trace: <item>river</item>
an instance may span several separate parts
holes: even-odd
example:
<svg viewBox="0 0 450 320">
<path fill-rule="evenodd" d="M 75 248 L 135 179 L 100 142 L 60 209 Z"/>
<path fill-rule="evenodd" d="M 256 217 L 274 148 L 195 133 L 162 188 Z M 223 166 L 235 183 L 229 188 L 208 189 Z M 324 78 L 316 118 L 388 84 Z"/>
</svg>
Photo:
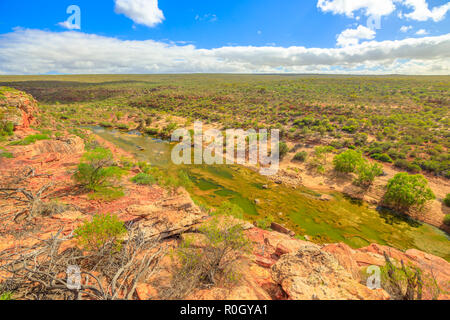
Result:
<svg viewBox="0 0 450 320">
<path fill-rule="evenodd" d="M 324 243 L 344 242 L 354 248 L 359 248 L 374 243 L 386 245 L 403 250 L 414 248 L 442 257 L 450 262 L 450 236 L 443 231 L 430 225 L 413 220 L 385 209 L 376 209 L 363 202 L 351 199 L 337 192 L 330 193 L 333 199 L 325 202 L 319 199 L 322 194 L 306 188 L 293 188 L 276 184 L 252 170 L 243 166 L 217 165 L 212 166 L 202 165 L 190 165 L 176 166 L 169 161 L 173 144 L 134 132 L 125 132 L 97 127 L 91 127 L 94 133 L 123 149 L 134 154 L 138 160 L 148 162 L 165 170 L 170 174 L 180 170 L 185 170 L 193 183 L 186 188 L 196 202 L 215 208 L 227 200 L 240 206 L 245 211 L 245 219 L 253 222 L 271 215 L 275 221 L 284 225 L 297 233 L 302 240 L 305 234 L 315 242 Z"/>
</svg>

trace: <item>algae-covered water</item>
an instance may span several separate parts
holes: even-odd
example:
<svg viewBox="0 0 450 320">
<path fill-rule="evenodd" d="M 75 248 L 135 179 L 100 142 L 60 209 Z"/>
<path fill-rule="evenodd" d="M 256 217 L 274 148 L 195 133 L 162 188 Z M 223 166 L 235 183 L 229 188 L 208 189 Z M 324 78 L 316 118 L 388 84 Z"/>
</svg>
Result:
<svg viewBox="0 0 450 320">
<path fill-rule="evenodd" d="M 450 238 L 448 234 L 434 227 L 386 210 L 377 210 L 362 202 L 350 199 L 339 193 L 331 193 L 332 201 L 320 201 L 320 193 L 304 188 L 295 189 L 282 185 L 277 185 L 258 173 L 242 166 L 216 165 L 212 166 L 204 165 L 175 166 L 170 160 L 172 144 L 136 133 L 128 133 L 95 127 L 93 131 L 100 136 L 127 151 L 134 153 L 139 160 L 149 162 L 172 173 L 181 169 L 187 172 L 193 184 L 187 188 L 194 200 L 215 208 L 225 201 L 229 201 L 238 205 L 244 210 L 246 220 L 257 221 L 269 216 L 294 231 L 299 235 L 307 235 L 315 241 L 323 243 L 343 242 L 355 248 L 366 246 L 371 243 L 387 245 L 403 250 L 414 248 L 440 256 L 450 262 Z"/>
</svg>

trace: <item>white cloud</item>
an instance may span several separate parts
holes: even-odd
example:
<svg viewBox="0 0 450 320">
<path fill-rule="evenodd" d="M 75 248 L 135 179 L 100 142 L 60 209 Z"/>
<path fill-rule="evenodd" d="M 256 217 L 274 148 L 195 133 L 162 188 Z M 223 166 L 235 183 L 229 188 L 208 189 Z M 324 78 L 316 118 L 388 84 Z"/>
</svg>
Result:
<svg viewBox="0 0 450 320">
<path fill-rule="evenodd" d="M 66 29 L 72 30 L 77 29 L 75 30 L 79 30 L 81 29 L 79 25 L 74 24 L 70 23 L 67 21 L 63 22 L 60 22 L 56 25 L 58 25 Z"/>
<path fill-rule="evenodd" d="M 413 9 L 412 13 L 403 14 L 404 17 L 419 21 L 426 21 L 431 19 L 435 22 L 438 22 L 444 19 L 447 13 L 450 9 L 450 1 L 443 5 L 434 7 L 430 11 L 428 4 L 425 0 L 396 0 L 398 1 L 402 1 L 404 5 Z"/>
<path fill-rule="evenodd" d="M 421 29 L 417 31 L 416 34 L 417 35 L 427 35 L 428 33 L 425 29 Z"/>
<path fill-rule="evenodd" d="M 341 34 L 338 35 L 337 40 L 337 45 L 343 47 L 349 46 L 352 45 L 358 45 L 360 40 L 371 40 L 375 38 L 376 32 L 368 28 L 361 25 L 360 25 L 355 29 L 348 29 L 344 30 Z"/>
<path fill-rule="evenodd" d="M 400 18 L 407 18 L 419 21 L 426 21 L 430 19 L 436 22 L 443 20 L 450 9 L 450 2 L 430 9 L 426 0 L 318 0 L 317 7 L 324 12 L 330 12 L 334 14 L 340 14 L 352 18 L 357 18 L 354 13 L 360 11 L 367 16 L 388 16 L 396 10 L 396 4 L 412 9 L 414 10 L 409 13 L 398 12 L 397 15 Z"/>
<path fill-rule="evenodd" d="M 400 29 L 401 32 L 405 33 L 412 29 L 413 28 L 410 24 L 409 26 L 402 26 Z"/>
<path fill-rule="evenodd" d="M 398 0 L 318 0 L 317 7 L 325 12 L 330 12 L 334 14 L 344 14 L 349 17 L 354 18 L 354 13 L 360 10 L 367 16 L 383 16 L 391 14 L 395 10 L 395 6 L 393 2 Z"/>
<path fill-rule="evenodd" d="M 279 72 L 302 73 L 328 73 L 373 74 L 399 73 L 408 74 L 450 74 L 450 34 L 434 37 L 411 38 L 398 41 L 367 41 L 362 44 L 339 48 L 274 47 L 231 46 L 212 49 L 198 49 L 192 45 L 169 44 L 152 40 L 140 41 L 124 40 L 72 31 L 58 32 L 24 29 L 17 29 L 13 32 L 0 35 L 0 74 L 33 74 L 56 73 L 85 74 L 136 73 L 191 73 L 200 72 L 251 73 L 255 72 L 270 73 Z"/>
<path fill-rule="evenodd" d="M 159 9 L 158 4 L 158 0 L 115 0 L 115 12 L 118 14 L 123 14 L 132 20 L 137 24 L 146 25 L 144 26 L 153 27 L 160 23 L 164 20 L 164 16 L 163 12 Z"/>
</svg>

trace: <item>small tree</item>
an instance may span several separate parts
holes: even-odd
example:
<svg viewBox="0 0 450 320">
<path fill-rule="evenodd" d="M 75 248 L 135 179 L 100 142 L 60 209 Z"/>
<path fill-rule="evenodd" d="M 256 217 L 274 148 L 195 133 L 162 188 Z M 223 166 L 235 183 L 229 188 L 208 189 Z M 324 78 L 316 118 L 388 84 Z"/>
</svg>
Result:
<svg viewBox="0 0 450 320">
<path fill-rule="evenodd" d="M 297 161 L 304 162 L 306 159 L 308 155 L 306 151 L 303 151 L 301 152 L 296 153 L 295 157 L 294 155 L 294 160 Z"/>
<path fill-rule="evenodd" d="M 123 223 L 115 215 L 95 215 L 91 222 L 86 222 L 75 230 L 75 236 L 78 240 L 79 243 L 84 249 L 92 251 L 99 251 L 108 246 L 112 249 L 116 250 L 120 249 L 120 237 L 127 232 L 127 231 Z"/>
<path fill-rule="evenodd" d="M 284 158 L 287 154 L 289 152 L 289 148 L 285 142 L 280 142 L 279 145 L 279 153 L 280 159 Z"/>
<path fill-rule="evenodd" d="M 115 186 L 115 184 L 125 172 L 124 170 L 115 165 L 114 166 L 113 156 L 110 150 L 108 149 L 98 147 L 93 150 L 88 152 L 83 155 L 81 162 L 78 166 L 77 170 L 73 176 L 74 180 L 87 189 L 93 191 L 100 196 L 104 198 L 108 198 L 112 199 L 124 194 L 123 193 L 120 188 Z"/>
<path fill-rule="evenodd" d="M 364 161 L 364 160 L 361 153 L 351 149 L 346 151 L 345 151 L 335 156 L 335 157 L 333 161 L 334 167 L 337 172 L 346 173 L 351 173 L 356 171 L 357 167 L 361 165 Z"/>
<path fill-rule="evenodd" d="M 358 166 L 357 165 L 356 172 L 358 176 L 355 180 L 354 183 L 357 185 L 364 187 L 368 187 L 372 185 L 376 177 L 380 176 L 383 172 L 383 171 L 382 167 L 378 164 L 371 164 L 366 161 L 362 161 Z"/>
<path fill-rule="evenodd" d="M 435 195 L 428 186 L 428 182 L 424 176 L 419 174 L 417 175 L 411 175 L 407 173 L 398 173 L 388 182 L 387 189 L 385 196 L 385 201 L 396 209 L 406 211 L 413 207 L 417 207 L 421 210 L 426 203 L 426 202 L 435 199 Z"/>
</svg>

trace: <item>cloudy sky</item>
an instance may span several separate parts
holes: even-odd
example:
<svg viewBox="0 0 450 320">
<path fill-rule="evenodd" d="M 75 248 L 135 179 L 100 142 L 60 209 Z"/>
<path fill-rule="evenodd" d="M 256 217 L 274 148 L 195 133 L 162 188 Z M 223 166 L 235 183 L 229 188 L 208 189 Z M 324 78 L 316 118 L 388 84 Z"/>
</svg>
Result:
<svg viewBox="0 0 450 320">
<path fill-rule="evenodd" d="M 71 74 L 120 73 L 309 73 L 382 74 L 450 74 L 450 2 L 439 0 L 210 0 L 181 1 L 177 0 L 57 0 L 1 0 L 0 5 L 0 74 Z"/>
</svg>

